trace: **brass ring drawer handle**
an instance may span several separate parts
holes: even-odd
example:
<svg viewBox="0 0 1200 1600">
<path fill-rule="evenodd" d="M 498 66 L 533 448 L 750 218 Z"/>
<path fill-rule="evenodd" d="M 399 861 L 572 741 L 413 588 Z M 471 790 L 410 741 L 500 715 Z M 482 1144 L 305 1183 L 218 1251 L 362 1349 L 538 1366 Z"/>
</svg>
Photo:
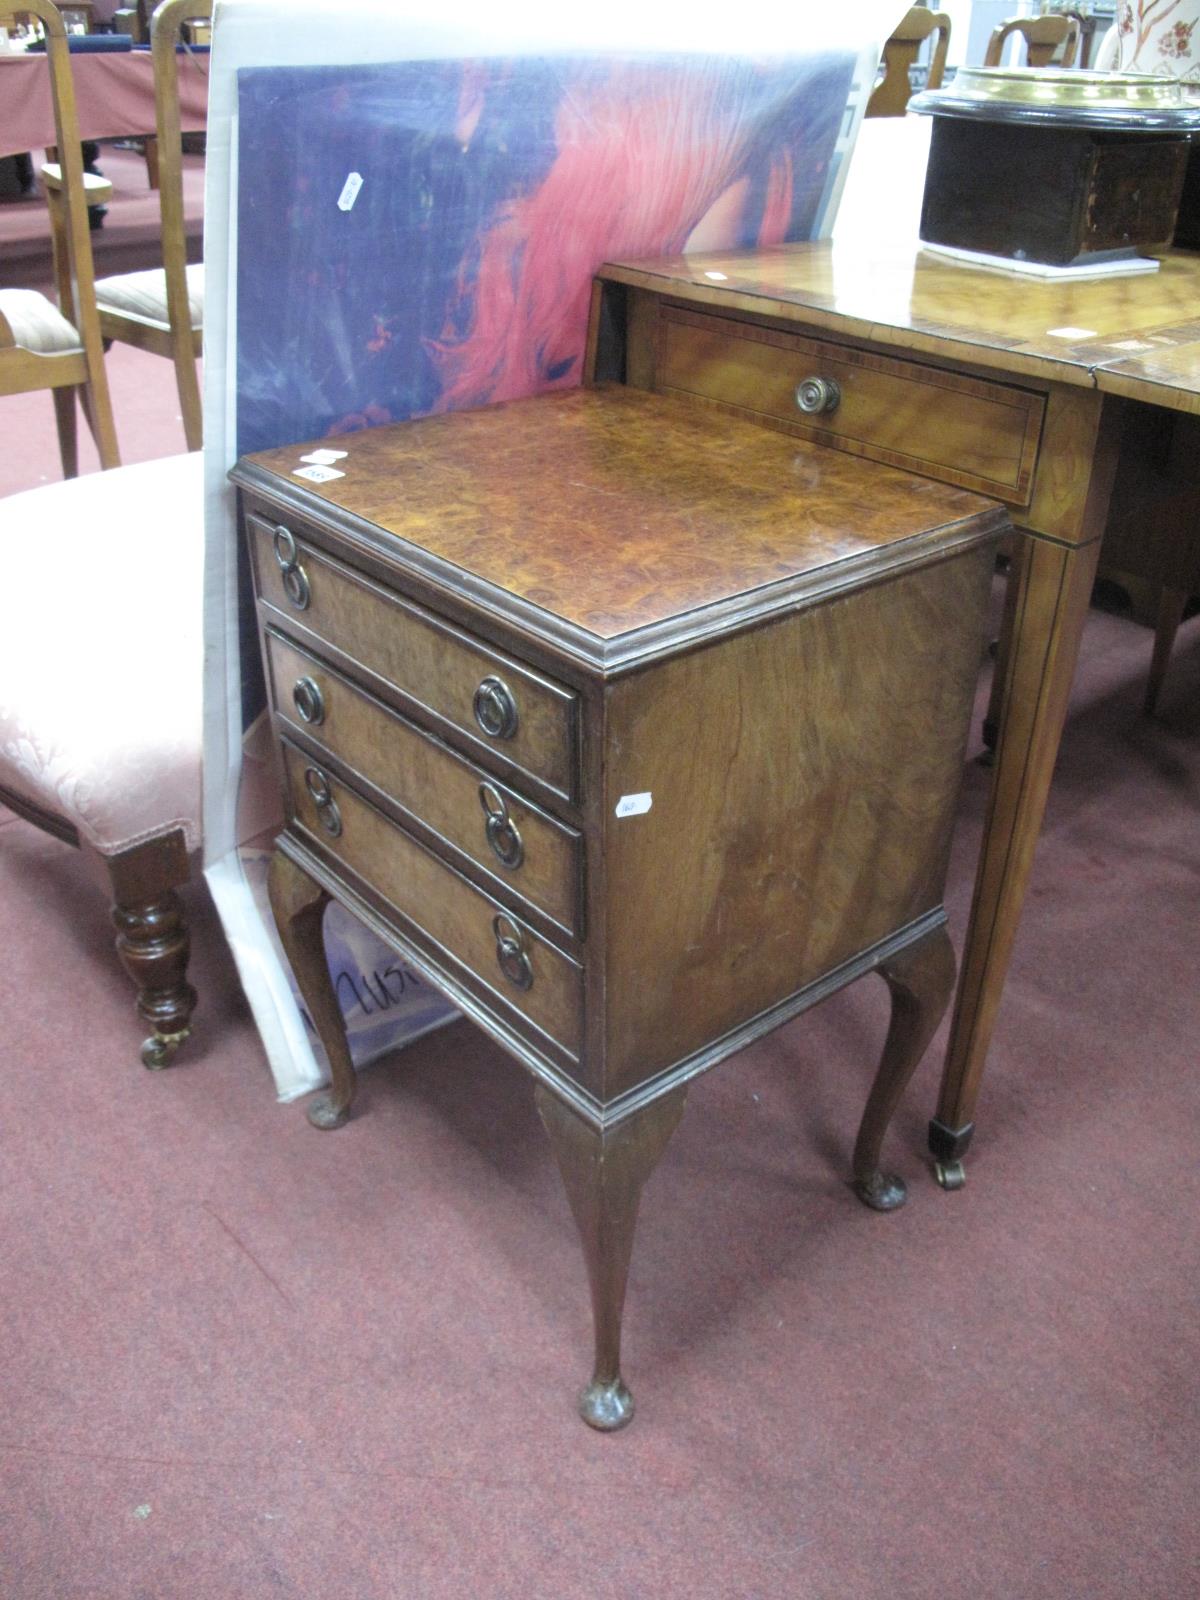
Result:
<svg viewBox="0 0 1200 1600">
<path fill-rule="evenodd" d="M 286 526 L 279 524 L 273 529 L 273 547 L 276 560 L 281 570 L 286 571 L 297 564 L 297 549 L 294 536 Z"/>
<path fill-rule="evenodd" d="M 307 576 L 302 566 L 297 564 L 285 570 L 283 574 L 283 586 L 288 599 L 297 610 L 307 609 L 310 601 L 310 588 Z"/>
<path fill-rule="evenodd" d="M 493 920 L 493 930 L 497 944 L 497 961 L 506 978 L 517 988 L 523 991 L 530 989 L 533 985 L 534 977 L 522 929 L 506 915 L 498 914 Z"/>
<path fill-rule="evenodd" d="M 310 601 L 310 588 L 307 576 L 299 561 L 295 537 L 286 526 L 279 524 L 273 530 L 273 547 L 276 561 L 281 571 L 284 590 L 289 601 L 299 610 L 307 609 Z"/>
<path fill-rule="evenodd" d="M 328 778 L 320 769 L 310 766 L 305 770 L 304 777 L 305 786 L 313 802 L 319 823 L 333 837 L 338 837 L 342 831 L 342 823 L 339 809 L 331 791 Z"/>
<path fill-rule="evenodd" d="M 523 840 L 517 827 L 510 816 L 505 799 L 495 786 L 488 782 L 482 782 L 479 787 L 479 799 L 486 818 L 485 829 L 487 840 L 494 854 L 507 869 L 517 870 L 524 860 Z"/>
<path fill-rule="evenodd" d="M 292 693 L 295 708 L 301 720 L 310 725 L 320 725 L 325 719 L 325 705 L 320 687 L 314 679 L 306 676 L 296 680 Z"/>
<path fill-rule="evenodd" d="M 519 721 L 517 705 L 511 691 L 499 677 L 489 676 L 484 678 L 475 691 L 473 702 L 474 715 L 479 726 L 491 738 L 504 739 L 511 738 L 517 730 Z"/>
<path fill-rule="evenodd" d="M 840 385 L 834 380 L 811 376 L 801 381 L 796 387 L 795 398 L 798 407 L 804 414 L 815 415 L 836 410 L 842 398 Z"/>
</svg>

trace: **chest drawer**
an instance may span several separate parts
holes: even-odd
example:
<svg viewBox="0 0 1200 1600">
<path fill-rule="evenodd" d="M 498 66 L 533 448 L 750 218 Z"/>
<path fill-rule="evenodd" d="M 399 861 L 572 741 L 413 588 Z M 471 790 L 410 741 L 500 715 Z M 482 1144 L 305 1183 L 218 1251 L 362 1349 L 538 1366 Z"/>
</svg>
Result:
<svg viewBox="0 0 1200 1600">
<path fill-rule="evenodd" d="M 532 774 L 565 798 L 575 798 L 577 696 L 400 596 L 364 578 L 306 543 L 302 529 L 252 513 L 248 519 L 259 596 L 279 613 L 360 664 L 448 732 Z"/>
<path fill-rule="evenodd" d="M 291 814 L 305 831 L 379 894 L 410 924 L 487 992 L 490 999 L 502 1001 L 578 1060 L 582 1033 L 582 973 L 576 964 L 472 885 L 309 757 L 285 741 L 283 747 Z"/>
<path fill-rule="evenodd" d="M 656 370 L 658 390 L 699 396 L 820 443 L 1024 505 L 1029 502 L 1044 409 L 1044 397 L 1013 385 L 993 383 L 902 360 L 667 305 L 661 312 Z M 806 412 L 797 393 L 811 379 L 826 387 L 806 390 L 804 400 L 829 409 Z"/>
<path fill-rule="evenodd" d="M 581 839 L 577 832 L 564 826 L 352 685 L 343 676 L 281 636 L 267 630 L 265 638 L 273 704 L 278 714 L 307 735 L 514 893 L 534 904 L 566 930 L 579 931 Z"/>
</svg>

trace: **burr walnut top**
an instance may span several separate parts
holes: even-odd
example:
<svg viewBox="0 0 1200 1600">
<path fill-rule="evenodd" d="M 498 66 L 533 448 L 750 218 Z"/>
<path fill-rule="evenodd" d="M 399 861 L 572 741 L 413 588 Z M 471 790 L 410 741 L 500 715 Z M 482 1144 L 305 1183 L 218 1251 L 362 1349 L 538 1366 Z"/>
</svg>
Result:
<svg viewBox="0 0 1200 1600">
<path fill-rule="evenodd" d="M 795 595 L 837 589 L 994 533 L 1005 524 L 1004 512 L 982 497 L 778 433 L 703 406 L 615 386 L 601 386 L 389 426 L 325 441 L 347 452 L 335 465 L 345 475 L 315 483 L 295 476 L 311 446 L 293 446 L 248 457 L 234 472 L 236 480 L 310 515 L 320 512 L 336 529 L 436 581 L 472 580 L 500 610 L 515 603 L 527 625 L 543 612 L 552 635 L 583 638 L 585 654 L 611 660 L 611 652 L 586 648 L 651 629 L 687 627 L 697 637 L 696 614 L 717 611 L 726 623 L 743 607 L 751 615 Z"/>
</svg>

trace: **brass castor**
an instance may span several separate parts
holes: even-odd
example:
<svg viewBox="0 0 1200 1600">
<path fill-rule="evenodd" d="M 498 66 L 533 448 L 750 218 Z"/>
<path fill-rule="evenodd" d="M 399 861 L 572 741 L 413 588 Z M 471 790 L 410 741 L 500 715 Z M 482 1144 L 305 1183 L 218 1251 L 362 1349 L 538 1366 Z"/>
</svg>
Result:
<svg viewBox="0 0 1200 1600">
<path fill-rule="evenodd" d="M 852 1186 L 859 1199 L 870 1208 L 882 1212 L 893 1211 L 903 1206 L 907 1199 L 907 1186 L 899 1175 L 876 1171 L 867 1179 L 855 1179 Z"/>
<path fill-rule="evenodd" d="M 337 1106 L 329 1094 L 321 1094 L 312 1100 L 307 1107 L 306 1114 L 311 1125 L 322 1130 L 331 1130 L 342 1126 L 349 1117 L 349 1106 Z"/>
<path fill-rule="evenodd" d="M 144 1041 L 140 1050 L 140 1056 L 143 1064 L 148 1070 L 155 1071 L 162 1070 L 170 1064 L 171 1059 L 178 1048 L 189 1036 L 190 1028 L 170 1034 L 157 1033 Z"/>
<path fill-rule="evenodd" d="M 953 1191 L 963 1187 L 966 1180 L 965 1168 L 962 1162 L 957 1160 L 943 1162 L 935 1160 L 934 1167 L 935 1175 L 938 1183 L 944 1190 Z"/>
<path fill-rule="evenodd" d="M 633 1397 L 621 1378 L 611 1381 L 593 1381 L 580 1393 L 579 1412 L 586 1424 L 599 1431 L 613 1432 L 624 1428 L 632 1419 L 634 1412 Z"/>
</svg>

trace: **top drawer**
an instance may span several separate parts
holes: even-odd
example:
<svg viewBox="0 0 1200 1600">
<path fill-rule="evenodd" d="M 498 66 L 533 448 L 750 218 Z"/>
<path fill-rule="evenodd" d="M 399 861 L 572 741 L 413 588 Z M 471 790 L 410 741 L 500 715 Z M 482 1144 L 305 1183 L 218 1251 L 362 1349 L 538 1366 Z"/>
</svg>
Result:
<svg viewBox="0 0 1200 1600">
<path fill-rule="evenodd" d="M 941 369 L 666 305 L 661 310 L 655 388 L 705 397 L 822 443 L 1022 505 L 1029 503 L 1045 398 L 1022 388 L 958 375 Z M 810 378 L 832 387 L 806 396 L 813 404 L 829 403 L 828 409 L 808 412 L 801 408 L 796 391 Z"/>
<path fill-rule="evenodd" d="M 409 601 L 381 587 L 312 548 L 293 517 L 273 521 L 253 511 L 247 517 L 259 596 L 282 614 L 361 665 L 446 730 L 467 735 L 472 748 L 499 756 L 532 774 L 565 799 L 575 799 L 577 696 Z"/>
</svg>

